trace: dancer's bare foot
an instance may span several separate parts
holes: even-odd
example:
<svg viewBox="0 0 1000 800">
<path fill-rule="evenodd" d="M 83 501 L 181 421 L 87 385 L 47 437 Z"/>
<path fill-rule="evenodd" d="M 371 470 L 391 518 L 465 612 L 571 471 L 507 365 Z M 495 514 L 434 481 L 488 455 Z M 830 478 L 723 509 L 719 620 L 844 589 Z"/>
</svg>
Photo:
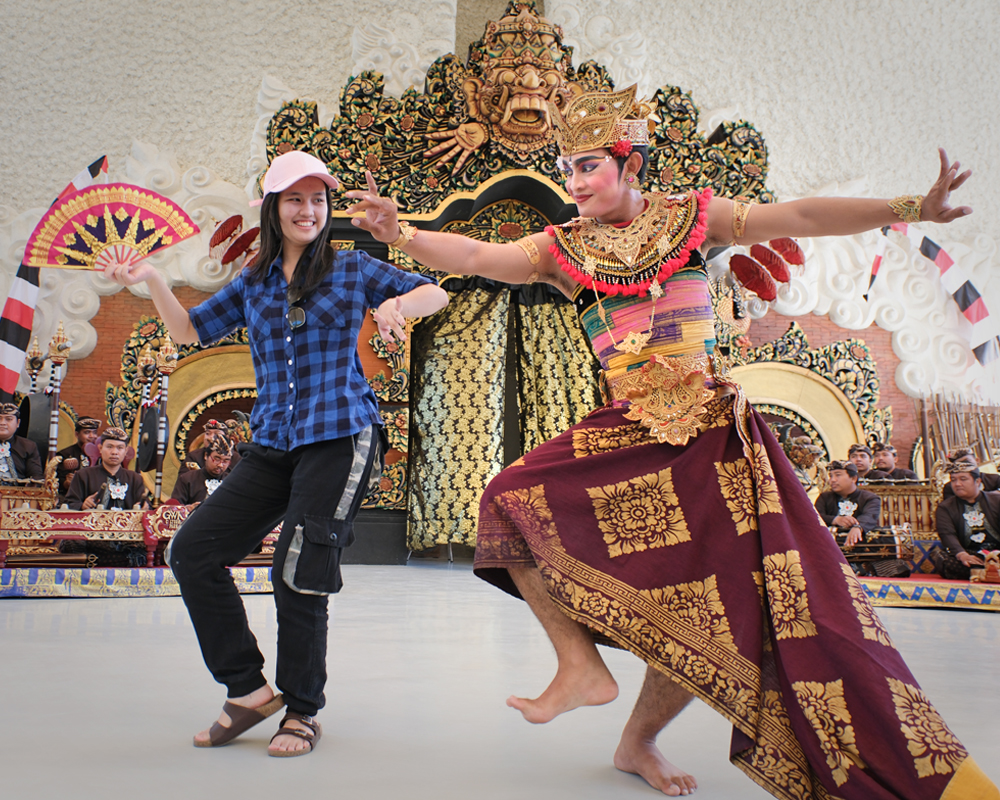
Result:
<svg viewBox="0 0 1000 800">
<path fill-rule="evenodd" d="M 507 705 L 520 711 L 527 721 L 537 724 L 549 722 L 558 715 L 582 706 L 602 705 L 613 701 L 618 695 L 618 685 L 600 658 L 596 662 L 590 661 L 575 667 L 560 666 L 553 681 L 538 698 L 532 699 L 512 696 L 507 699 Z"/>
<path fill-rule="evenodd" d="M 671 797 L 692 795 L 698 787 L 695 778 L 674 765 L 665 758 L 656 746 L 655 741 L 635 739 L 623 735 L 613 759 L 615 765 L 619 770 L 640 776 L 654 788 Z"/>
<path fill-rule="evenodd" d="M 266 685 L 245 696 L 234 698 L 228 698 L 227 702 L 248 708 L 255 709 L 265 705 L 273 699 L 275 695 L 270 686 Z M 209 743 L 210 739 L 210 729 L 205 729 L 194 736 L 195 742 Z M 217 722 L 224 727 L 230 727 L 232 720 L 223 710 Z"/>
</svg>

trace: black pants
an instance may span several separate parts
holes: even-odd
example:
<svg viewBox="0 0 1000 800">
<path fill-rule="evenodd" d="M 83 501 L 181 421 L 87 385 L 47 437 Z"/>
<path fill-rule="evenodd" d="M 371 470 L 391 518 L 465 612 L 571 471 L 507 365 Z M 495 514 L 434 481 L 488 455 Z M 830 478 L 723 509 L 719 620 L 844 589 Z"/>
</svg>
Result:
<svg viewBox="0 0 1000 800">
<path fill-rule="evenodd" d="M 366 492 L 371 468 L 378 454 L 379 429 L 374 426 L 354 436 L 303 446 L 289 452 L 251 444 L 241 446 L 242 459 L 209 499 L 202 503 L 174 536 L 169 549 L 169 563 L 177 579 L 207 665 L 217 681 L 228 687 L 228 697 L 241 697 L 267 684 L 262 672 L 264 661 L 247 621 L 244 605 L 227 568 L 245 558 L 280 521 L 284 525 L 274 552 L 272 579 L 278 627 L 276 682 L 290 710 L 313 716 L 324 704 L 328 618 L 326 593 L 310 593 L 310 587 L 329 593 L 340 589 L 339 559 L 341 548 L 353 541 L 352 524 Z M 289 579 L 300 591 L 293 590 L 282 577 L 297 525 L 305 529 L 306 543 L 294 545 L 298 571 Z M 324 564 L 325 585 L 312 585 L 316 575 L 298 578 L 304 568 L 315 573 L 317 563 Z"/>
</svg>

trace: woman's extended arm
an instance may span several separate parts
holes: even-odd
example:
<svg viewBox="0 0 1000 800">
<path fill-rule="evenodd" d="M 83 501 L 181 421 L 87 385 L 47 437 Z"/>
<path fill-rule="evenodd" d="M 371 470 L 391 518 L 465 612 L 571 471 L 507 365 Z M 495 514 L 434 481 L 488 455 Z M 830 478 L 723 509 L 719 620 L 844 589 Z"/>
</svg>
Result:
<svg viewBox="0 0 1000 800">
<path fill-rule="evenodd" d="M 399 342 L 405 340 L 404 328 L 406 318 L 426 317 L 448 306 L 448 294 L 438 286 L 433 284 L 424 284 L 404 294 L 385 300 L 375 312 L 374 317 L 379 329 L 380 336 L 386 341 L 390 341 L 390 331 Z"/>
<path fill-rule="evenodd" d="M 186 310 L 172 293 L 162 276 L 148 263 L 141 261 L 131 266 L 125 265 L 110 266 L 104 270 L 104 277 L 123 286 L 131 286 L 145 281 L 149 287 L 151 298 L 172 339 L 180 344 L 198 343 L 199 337 Z"/>
<path fill-rule="evenodd" d="M 734 236 L 734 202 L 723 198 L 713 198 L 709 205 L 707 243 L 712 246 L 735 243 L 745 245 L 783 237 L 809 237 L 831 235 L 850 235 L 900 222 L 900 218 L 889 206 L 887 200 L 860 198 L 809 198 L 781 203 L 754 205 L 746 219 L 743 235 Z M 958 175 L 959 162 L 949 163 L 945 150 L 939 149 L 941 169 L 937 180 L 922 200 L 921 221 L 945 223 L 972 213 L 969 206 L 953 208 L 948 204 L 949 193 L 962 185 L 971 174 L 970 170 Z"/>
<path fill-rule="evenodd" d="M 478 276 L 507 283 L 518 284 L 541 280 L 556 283 L 562 273 L 548 249 L 552 239 L 543 233 L 533 235 L 530 240 L 534 247 L 523 242 L 501 244 L 484 242 L 460 235 L 429 231 L 422 231 L 404 245 L 406 254 L 428 267 L 448 273 Z M 364 217 L 355 217 L 351 223 L 371 233 L 380 242 L 391 244 L 398 239 L 401 231 L 395 203 L 390 199 L 378 195 L 378 189 L 370 172 L 365 172 L 369 190 L 351 190 L 344 195 L 358 202 L 346 210 L 350 214 L 364 213 Z"/>
</svg>

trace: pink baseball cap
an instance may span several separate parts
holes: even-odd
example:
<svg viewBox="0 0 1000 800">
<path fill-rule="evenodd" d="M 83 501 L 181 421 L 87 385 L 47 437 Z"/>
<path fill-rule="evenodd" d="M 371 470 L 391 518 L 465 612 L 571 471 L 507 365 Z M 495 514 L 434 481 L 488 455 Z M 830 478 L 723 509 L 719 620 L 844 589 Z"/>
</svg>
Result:
<svg viewBox="0 0 1000 800">
<path fill-rule="evenodd" d="M 263 198 L 250 201 L 249 206 L 259 206 L 268 194 L 281 192 L 305 177 L 317 177 L 335 191 L 340 186 L 339 181 L 329 173 L 325 164 L 313 155 L 299 151 L 289 151 L 275 158 L 271 163 L 262 181 Z"/>
</svg>

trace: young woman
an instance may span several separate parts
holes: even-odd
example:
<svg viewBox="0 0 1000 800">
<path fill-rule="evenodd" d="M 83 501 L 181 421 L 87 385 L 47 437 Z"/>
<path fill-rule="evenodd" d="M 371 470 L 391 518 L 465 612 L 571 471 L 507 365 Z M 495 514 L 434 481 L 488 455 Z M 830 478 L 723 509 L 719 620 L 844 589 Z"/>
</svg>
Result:
<svg viewBox="0 0 1000 800">
<path fill-rule="evenodd" d="M 260 251 L 255 261 L 212 298 L 185 311 L 157 271 L 146 263 L 109 268 L 106 276 L 128 286 L 145 280 L 158 311 L 176 342 L 212 342 L 243 326 L 247 327 L 258 393 L 251 420 L 255 440 L 241 448 L 243 457 L 223 484 L 192 514 L 172 540 L 167 558 L 178 580 L 206 662 L 216 680 L 228 687 L 228 700 L 217 723 L 194 737 L 196 747 L 222 746 L 285 705 L 289 709 L 267 751 L 275 757 L 311 753 L 322 731 L 313 717 L 325 703 L 328 595 L 341 589 L 340 554 L 353 540 L 353 522 L 367 489 L 372 468 L 384 453 L 377 401 L 364 376 L 356 345 L 367 308 L 375 308 L 380 335 L 403 337 L 404 318 L 429 316 L 447 305 L 447 294 L 423 277 L 398 270 L 359 251 L 336 252 L 330 245 L 330 191 L 339 185 L 320 160 L 303 152 L 289 152 L 274 159 L 263 181 Z M 283 529 L 275 550 L 272 575 L 278 626 L 276 696 L 262 674 L 264 659 L 248 626 L 244 607 L 227 568 L 245 558 L 279 522 Z"/>
<path fill-rule="evenodd" d="M 408 227 L 370 179 L 368 191 L 350 192 L 357 225 L 433 268 L 470 273 L 509 283 L 550 282 L 572 299 L 603 369 L 612 402 L 529 454 L 491 481 L 480 503 L 476 574 L 527 601 L 550 635 L 558 656 L 557 675 L 539 698 L 507 700 L 531 722 L 541 723 L 578 706 L 611 702 L 619 688 L 594 647 L 595 639 L 629 649 L 648 663 L 646 683 L 613 760 L 619 769 L 639 774 L 668 796 L 689 795 L 697 786 L 695 779 L 668 762 L 655 747 L 656 734 L 696 695 L 734 723 L 731 760 L 776 797 L 793 798 L 1000 798 L 917 686 L 764 422 L 714 360 L 714 317 L 702 252 L 711 247 L 791 237 L 852 234 L 905 220 L 947 222 L 972 211 L 948 206 L 948 195 L 969 177 L 941 151 L 941 175 L 927 194 L 893 200 L 818 198 L 763 206 L 713 197 L 710 189 L 677 197 L 639 191 L 648 161 L 648 123 L 632 88 L 620 92 L 584 94 L 573 99 L 563 114 L 553 109 L 562 171 L 582 217 L 511 244 L 497 245 Z"/>
</svg>

